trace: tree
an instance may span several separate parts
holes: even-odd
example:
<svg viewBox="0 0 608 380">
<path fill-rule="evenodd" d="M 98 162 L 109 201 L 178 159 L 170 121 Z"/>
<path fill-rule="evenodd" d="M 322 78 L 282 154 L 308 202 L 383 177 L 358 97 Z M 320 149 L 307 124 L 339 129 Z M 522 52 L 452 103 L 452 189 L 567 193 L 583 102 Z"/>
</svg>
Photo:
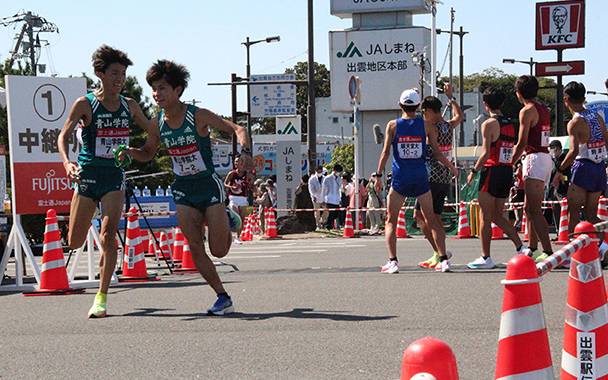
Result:
<svg viewBox="0 0 608 380">
<path fill-rule="evenodd" d="M 333 169 L 334 165 L 339 164 L 343 167 L 343 172 L 349 172 L 350 174 L 354 174 L 354 143 L 348 143 L 337 147 L 333 150 L 332 155 L 331 162 L 326 165 L 327 169 L 331 172 Z"/>
<path fill-rule="evenodd" d="M 331 97 L 330 80 L 330 73 L 327 67 L 323 64 L 315 62 L 314 67 L 314 77 L 315 81 L 323 82 L 315 85 L 315 97 Z M 307 130 L 308 87 L 305 85 L 298 85 L 296 92 L 296 100 L 297 114 L 302 116 L 303 135 Z M 308 62 L 298 62 L 293 69 L 286 69 L 286 73 L 295 74 L 296 80 L 308 80 Z"/>
</svg>

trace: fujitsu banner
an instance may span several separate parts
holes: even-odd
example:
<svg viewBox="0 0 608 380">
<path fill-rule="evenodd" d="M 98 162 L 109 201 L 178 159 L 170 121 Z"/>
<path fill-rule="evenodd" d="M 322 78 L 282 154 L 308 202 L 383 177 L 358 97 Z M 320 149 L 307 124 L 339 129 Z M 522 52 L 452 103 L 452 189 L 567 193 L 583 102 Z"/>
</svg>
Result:
<svg viewBox="0 0 608 380">
<path fill-rule="evenodd" d="M 575 48 L 581 48 L 585 46 L 585 0 L 569 0 L 567 1 L 559 1 L 536 3 L 536 50 L 560 49 Z"/>
<path fill-rule="evenodd" d="M 350 31 L 338 31 L 330 32 L 331 78 L 331 107 L 333 112 L 352 112 L 353 108 L 350 102 L 349 89 L 349 81 L 352 76 L 358 76 L 362 82 L 360 111 L 373 111 L 398 109 L 399 96 L 406 89 L 420 86 L 420 68 L 413 65 L 412 54 L 417 51 L 422 52 L 426 46 L 430 47 L 431 33 L 429 29 L 421 27 L 380 30 Z"/>
<path fill-rule="evenodd" d="M 73 103 L 80 97 L 86 95 L 86 80 L 82 78 L 64 78 L 17 76 L 6 76 L 10 155 L 12 182 L 13 205 L 15 214 L 44 214 L 51 207 L 59 213 L 69 212 L 72 195 L 71 184 L 66 175 L 58 148 L 58 136 L 66 121 Z M 81 147 L 75 133 L 69 138 L 70 159 L 75 162 Z"/>
</svg>

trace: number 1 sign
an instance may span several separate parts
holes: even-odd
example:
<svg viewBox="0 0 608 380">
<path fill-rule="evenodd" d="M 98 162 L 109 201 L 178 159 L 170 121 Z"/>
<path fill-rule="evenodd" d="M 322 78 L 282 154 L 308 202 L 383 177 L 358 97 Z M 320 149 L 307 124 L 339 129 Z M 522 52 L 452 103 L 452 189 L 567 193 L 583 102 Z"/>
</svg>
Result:
<svg viewBox="0 0 608 380">
<path fill-rule="evenodd" d="M 82 78 L 62 78 L 19 76 L 6 76 L 7 100 L 13 202 L 14 212 L 19 215 L 28 214 L 44 214 L 50 208 L 54 208 L 58 213 L 69 212 L 72 193 L 71 184 L 65 174 L 58 148 L 58 136 L 69 114 L 70 109 L 76 99 L 86 94 L 86 80 Z M 75 135 L 70 138 L 70 157 L 74 162 L 80 150 L 80 145 Z"/>
</svg>

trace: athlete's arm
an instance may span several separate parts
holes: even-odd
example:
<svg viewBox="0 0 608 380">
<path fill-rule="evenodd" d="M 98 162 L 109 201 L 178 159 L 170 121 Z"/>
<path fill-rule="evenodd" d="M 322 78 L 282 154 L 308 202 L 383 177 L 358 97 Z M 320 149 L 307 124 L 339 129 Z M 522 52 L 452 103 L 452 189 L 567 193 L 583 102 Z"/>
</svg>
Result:
<svg viewBox="0 0 608 380">
<path fill-rule="evenodd" d="M 376 187 L 378 192 L 378 183 L 382 181 L 380 179 L 383 173 L 385 166 L 390 154 L 390 151 L 392 147 L 392 143 L 394 138 L 396 134 L 396 120 L 391 120 L 387 125 L 385 132 L 385 140 L 379 162 L 377 172 L 379 180 L 376 183 Z"/>
<path fill-rule="evenodd" d="M 248 134 L 246 129 L 227 120 L 221 118 L 216 114 L 207 109 L 201 108 L 197 108 L 195 115 L 195 120 L 197 131 L 201 136 L 205 136 L 210 132 L 204 130 L 209 126 L 222 131 L 234 134 L 236 135 L 243 150 L 252 148 L 249 139 Z M 250 153 L 245 152 L 241 152 L 241 158 L 244 162 L 244 170 L 253 170 L 253 161 Z"/>
<path fill-rule="evenodd" d="M 579 146 L 581 142 L 580 135 L 580 130 L 583 128 L 588 128 L 588 125 L 584 119 L 580 117 L 575 117 L 568 123 L 567 127 L 569 138 L 569 150 L 560 166 L 556 168 L 556 172 L 553 181 L 555 188 L 561 181 L 563 184 L 563 175 L 562 171 L 569 167 L 574 161 L 579 152 Z"/>
<path fill-rule="evenodd" d="M 84 97 L 80 97 L 73 105 L 70 111 L 70 113 L 58 138 L 58 149 L 61 156 L 64 168 L 69 179 L 78 183 L 80 183 L 80 177 L 78 173 L 78 166 L 70 161 L 69 156 L 69 138 L 72 136 L 77 125 L 82 120 L 84 124 L 88 126 L 92 118 L 91 109 L 88 100 Z"/>
<path fill-rule="evenodd" d="M 475 177 L 477 172 L 483 168 L 488 159 L 490 155 L 490 147 L 492 142 L 496 140 L 494 130 L 496 129 L 500 130 L 500 123 L 495 119 L 487 119 L 482 125 L 482 145 L 481 154 L 473 168 L 473 169 L 467 178 L 468 187 Z"/>
<path fill-rule="evenodd" d="M 519 129 L 519 133 L 518 142 L 514 149 L 513 162 L 514 164 L 524 152 L 525 148 L 528 144 L 528 138 L 531 127 L 538 122 L 538 113 L 535 106 L 530 105 L 526 105 L 520 110 L 519 117 L 520 124 Z"/>
<path fill-rule="evenodd" d="M 130 156 L 138 161 L 143 162 L 151 160 L 154 156 L 160 144 L 160 136 L 157 116 L 150 120 L 146 117 L 138 104 L 133 99 L 127 98 L 127 100 L 133 121 L 137 123 L 148 135 L 147 139 L 143 147 L 139 148 L 131 147 L 120 152 L 119 157 L 118 157 L 120 161 L 124 160 L 124 154 L 129 154 Z"/>
<path fill-rule="evenodd" d="M 438 133 L 437 128 L 427 121 L 425 121 L 425 131 L 427 139 L 427 143 L 432 149 L 434 153 L 435 157 L 438 161 L 449 169 L 455 177 L 458 175 L 458 170 L 444 155 L 441 151 L 439 147 L 437 139 L 438 137 Z"/>
<path fill-rule="evenodd" d="M 448 97 L 448 101 L 451 105 L 454 113 L 454 117 L 447 122 L 451 125 L 452 129 L 455 129 L 463 121 L 464 115 L 460 107 L 456 101 L 453 97 L 453 90 L 452 86 L 447 82 L 444 86 L 444 94 Z"/>
</svg>

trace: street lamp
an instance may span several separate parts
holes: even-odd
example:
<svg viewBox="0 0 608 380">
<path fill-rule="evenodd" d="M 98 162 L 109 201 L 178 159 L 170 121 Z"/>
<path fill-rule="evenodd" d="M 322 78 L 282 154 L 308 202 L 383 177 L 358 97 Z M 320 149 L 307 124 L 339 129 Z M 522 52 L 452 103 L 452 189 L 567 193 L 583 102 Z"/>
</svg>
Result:
<svg viewBox="0 0 608 380">
<path fill-rule="evenodd" d="M 599 92 L 590 90 L 591 91 L 587 91 L 587 94 L 598 95 L 604 95 L 608 96 L 608 93 L 603 92 Z"/>
<path fill-rule="evenodd" d="M 531 57 L 529 61 L 524 61 L 507 58 L 502 59 L 503 63 L 515 64 L 513 63 L 521 63 L 526 64 L 530 66 L 530 76 L 532 76 L 534 75 L 533 68 L 534 70 L 534 65 L 539 62 L 537 62 L 533 60 L 533 57 Z"/>
<path fill-rule="evenodd" d="M 241 43 L 246 46 L 247 56 L 246 66 L 247 86 L 247 131 L 249 138 L 251 144 L 251 116 L 250 93 L 250 84 L 251 80 L 250 77 L 251 73 L 250 64 L 250 46 L 256 44 L 263 42 L 269 43 L 274 42 L 280 42 L 280 36 L 272 36 L 264 39 L 251 41 L 249 37 L 246 38 L 246 41 Z"/>
</svg>

